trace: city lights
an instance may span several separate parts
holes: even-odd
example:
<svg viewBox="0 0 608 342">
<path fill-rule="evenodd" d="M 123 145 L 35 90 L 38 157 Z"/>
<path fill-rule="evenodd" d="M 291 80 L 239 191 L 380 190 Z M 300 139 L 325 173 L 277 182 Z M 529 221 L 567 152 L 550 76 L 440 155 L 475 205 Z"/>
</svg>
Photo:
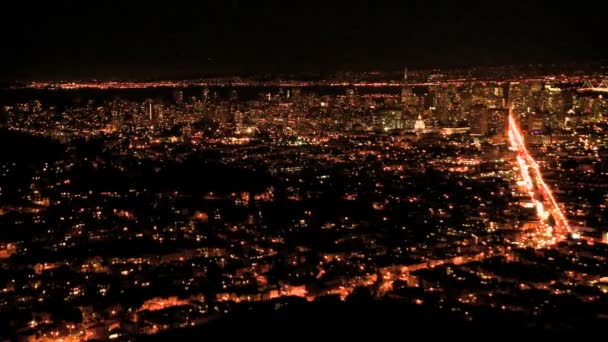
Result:
<svg viewBox="0 0 608 342">
<path fill-rule="evenodd" d="M 145 2 L 93 1 L 7 1 L 1 22 L 6 63 L 0 64 L 0 239 L 0 341 L 54 342 L 243 340 L 255 341 L 393 339 L 397 337 L 430 339 L 521 336 L 550 337 L 605 331 L 608 308 L 608 73 L 603 10 L 589 4 L 527 1 L 520 4 L 487 1 L 480 4 L 370 1 L 280 2 L 233 1 Z"/>
</svg>

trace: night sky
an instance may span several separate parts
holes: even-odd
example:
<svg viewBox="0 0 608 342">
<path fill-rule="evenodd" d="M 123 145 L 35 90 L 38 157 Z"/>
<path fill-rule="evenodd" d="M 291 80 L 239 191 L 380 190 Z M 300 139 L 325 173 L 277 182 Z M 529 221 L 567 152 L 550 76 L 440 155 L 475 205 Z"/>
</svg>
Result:
<svg viewBox="0 0 608 342">
<path fill-rule="evenodd" d="M 0 41 L 5 61 L 0 70 L 4 78 L 134 78 L 177 77 L 212 73 L 227 74 L 293 72 L 326 72 L 338 69 L 343 70 L 398 69 L 405 65 L 412 67 L 434 67 L 563 62 L 596 60 L 608 56 L 602 20 L 602 10 L 591 2 L 579 1 L 561 4 L 556 1 L 486 1 L 474 2 L 394 1 L 310 1 L 162 1 L 161 5 L 144 1 L 37 1 L 23 0 L 14 5 L 3 1 Z"/>
</svg>

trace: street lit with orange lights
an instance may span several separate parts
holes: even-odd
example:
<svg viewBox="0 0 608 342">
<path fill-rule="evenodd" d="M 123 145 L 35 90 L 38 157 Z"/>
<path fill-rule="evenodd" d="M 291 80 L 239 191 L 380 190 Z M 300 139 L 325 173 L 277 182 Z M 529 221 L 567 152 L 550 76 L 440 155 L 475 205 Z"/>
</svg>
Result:
<svg viewBox="0 0 608 342">
<path fill-rule="evenodd" d="M 540 227 L 532 232 L 527 232 L 525 239 L 527 244 L 536 247 L 543 247 L 549 244 L 552 244 L 565 238 L 570 231 L 570 226 L 558 203 L 555 199 L 549 187 L 544 181 L 538 164 L 528 151 L 526 146 L 520 129 L 513 115 L 511 113 L 508 118 L 509 122 L 508 133 L 512 150 L 516 151 L 518 166 L 525 189 L 530 196 L 536 208 L 538 217 L 541 222 Z M 552 216 L 554 222 L 549 222 Z"/>
</svg>

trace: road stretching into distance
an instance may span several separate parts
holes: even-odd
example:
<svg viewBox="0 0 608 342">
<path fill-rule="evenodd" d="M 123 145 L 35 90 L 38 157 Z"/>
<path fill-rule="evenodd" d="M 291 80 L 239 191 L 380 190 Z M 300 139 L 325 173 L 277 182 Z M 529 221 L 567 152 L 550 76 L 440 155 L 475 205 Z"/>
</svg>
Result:
<svg viewBox="0 0 608 342">
<path fill-rule="evenodd" d="M 570 227 L 566 218 L 554 197 L 549 187 L 544 180 L 538 164 L 528 152 L 520 129 L 514 117 L 511 113 L 508 117 L 508 133 L 512 151 L 516 151 L 518 165 L 524 187 L 535 205 L 541 223 L 538 229 L 522 233 L 525 237 L 521 242 L 525 245 L 537 248 L 542 248 L 555 243 L 567 237 Z M 411 283 L 410 273 L 418 270 L 432 268 L 446 264 L 460 265 L 475 261 L 481 261 L 491 257 L 503 256 L 512 261 L 511 247 L 501 246 L 486 246 L 482 250 L 449 257 L 444 259 L 428 260 L 413 265 L 395 265 L 384 267 L 376 274 L 372 274 L 345 282 L 329 290 L 324 294 L 338 294 L 344 299 L 358 286 L 373 286 L 376 297 L 381 297 L 392 291 L 394 280 L 402 280 Z M 314 300 L 315 296 L 311 296 L 305 292 L 291 294 Z M 549 222 L 549 217 L 553 217 L 553 222 Z"/>
<path fill-rule="evenodd" d="M 511 112 L 508 117 L 508 133 L 512 151 L 517 152 L 517 162 L 525 190 L 531 198 L 536 209 L 540 222 L 539 228 L 529 232 L 524 232 L 523 244 L 531 247 L 542 248 L 560 241 L 568 236 L 571 231 L 570 226 L 551 190 L 544 180 L 538 164 L 528 151 L 520 128 Z M 510 248 L 498 247 L 481 252 L 465 255 L 460 255 L 440 260 L 429 260 L 425 262 L 413 265 L 396 265 L 384 268 L 380 272 L 382 278 L 376 279 L 378 286 L 376 294 L 380 296 L 389 292 L 393 285 L 393 281 L 398 279 L 409 281 L 410 272 L 422 269 L 430 268 L 449 263 L 462 264 L 474 261 L 480 261 L 489 257 L 504 256 L 510 259 Z M 553 216 L 553 223 L 548 219 Z"/>
<path fill-rule="evenodd" d="M 539 165 L 527 150 L 520 128 L 512 113 L 509 113 L 508 120 L 508 134 L 512 150 L 517 151 L 517 159 L 523 182 L 526 189 L 534 203 L 542 226 L 545 231 L 538 235 L 537 247 L 562 240 L 571 232 L 570 226 L 567 220 L 555 198 L 550 188 L 546 183 L 543 178 Z M 549 222 L 549 217 L 553 217 L 553 222 Z"/>
</svg>

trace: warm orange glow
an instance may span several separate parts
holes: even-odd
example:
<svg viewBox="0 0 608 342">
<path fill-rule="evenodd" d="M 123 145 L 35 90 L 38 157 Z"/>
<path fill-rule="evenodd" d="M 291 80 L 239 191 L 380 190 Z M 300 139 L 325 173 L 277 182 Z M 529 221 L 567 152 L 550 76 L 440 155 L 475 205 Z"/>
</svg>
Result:
<svg viewBox="0 0 608 342">
<path fill-rule="evenodd" d="M 519 164 L 522 178 L 525 186 L 532 198 L 535 198 L 533 183 L 533 177 L 537 186 L 546 204 L 546 208 L 539 201 L 535 202 L 540 219 L 545 219 L 552 215 L 555 220 L 555 232 L 559 238 L 563 238 L 570 230 L 570 226 L 566 218 L 554 197 L 549 187 L 544 181 L 539 167 L 537 163 L 529 153 L 525 145 L 523 137 L 519 128 L 512 114 L 509 114 L 509 137 L 512 148 L 517 151 L 518 155 L 517 159 Z"/>
</svg>

